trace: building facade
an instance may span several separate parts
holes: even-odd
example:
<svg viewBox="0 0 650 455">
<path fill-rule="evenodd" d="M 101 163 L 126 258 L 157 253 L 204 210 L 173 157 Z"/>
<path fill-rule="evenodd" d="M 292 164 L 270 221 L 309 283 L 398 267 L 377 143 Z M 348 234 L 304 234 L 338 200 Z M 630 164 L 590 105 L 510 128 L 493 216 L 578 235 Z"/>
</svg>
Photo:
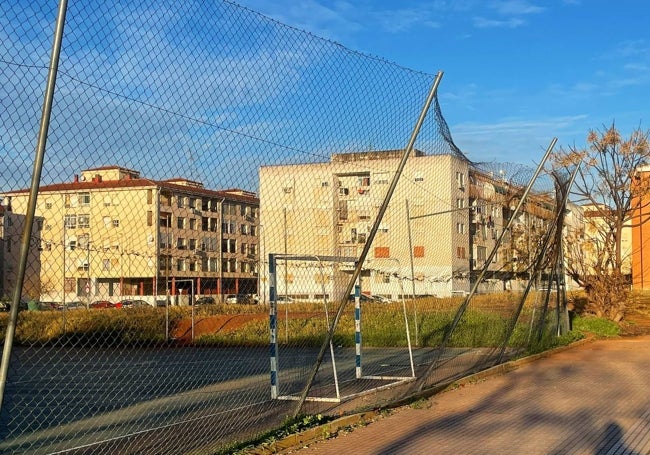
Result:
<svg viewBox="0 0 650 455">
<path fill-rule="evenodd" d="M 139 172 L 118 165 L 84 170 L 70 182 L 41 186 L 38 197 L 32 243 L 37 245 L 37 254 L 28 263 L 26 275 L 38 284 L 38 289 L 32 290 L 39 298 L 55 301 L 67 301 L 80 298 L 90 300 L 104 299 L 113 300 L 130 296 L 146 296 L 153 301 L 159 296 L 185 294 L 200 294 L 257 293 L 259 254 L 257 239 L 259 200 L 253 193 L 237 189 L 215 191 L 207 189 L 201 183 L 181 178 L 159 181 L 141 177 Z M 6 192 L 3 199 L 10 200 L 14 216 L 27 212 L 28 190 Z M 17 261 L 18 256 L 15 248 L 5 248 L 6 262 L 9 266 Z M 4 282 L 5 292 L 12 287 L 11 279 L 8 275 Z"/>
<path fill-rule="evenodd" d="M 467 161 L 455 155 L 428 155 L 416 150 L 408 160 L 368 252 L 361 278 L 362 292 L 395 299 L 403 295 L 430 295 L 445 296 L 466 294 L 481 269 L 486 265 L 489 272 L 478 291 L 489 292 L 511 288 L 513 282 L 523 277 L 529 257 L 520 257 L 524 252 L 530 256 L 534 249 L 526 249 L 524 240 L 532 243 L 531 229 L 541 234 L 553 217 L 552 207 L 542 198 L 533 198 L 496 254 L 486 263 L 522 189 L 473 169 Z M 402 151 L 374 151 L 361 153 L 334 154 L 328 163 L 269 166 L 260 168 L 261 232 L 260 244 L 264 261 L 269 254 L 340 259 L 336 267 L 310 261 L 296 261 L 286 266 L 280 260 L 276 276 L 277 292 L 294 298 L 311 299 L 323 295 L 338 299 L 344 291 L 353 266 L 353 258 L 359 258 L 399 163 Z"/>
</svg>

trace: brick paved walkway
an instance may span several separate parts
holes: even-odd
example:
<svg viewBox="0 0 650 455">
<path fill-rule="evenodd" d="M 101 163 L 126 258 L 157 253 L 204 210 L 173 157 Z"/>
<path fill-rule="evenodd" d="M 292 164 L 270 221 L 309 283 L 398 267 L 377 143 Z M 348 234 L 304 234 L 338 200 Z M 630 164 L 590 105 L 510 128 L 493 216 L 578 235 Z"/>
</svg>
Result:
<svg viewBox="0 0 650 455">
<path fill-rule="evenodd" d="M 404 407 L 366 426 L 325 441 L 315 442 L 308 447 L 292 451 L 300 455 L 319 454 L 353 455 L 406 454 L 576 454 L 625 454 L 650 455 L 650 336 L 589 342 L 526 364 L 511 372 L 491 377 L 435 396 L 418 406 Z"/>
</svg>

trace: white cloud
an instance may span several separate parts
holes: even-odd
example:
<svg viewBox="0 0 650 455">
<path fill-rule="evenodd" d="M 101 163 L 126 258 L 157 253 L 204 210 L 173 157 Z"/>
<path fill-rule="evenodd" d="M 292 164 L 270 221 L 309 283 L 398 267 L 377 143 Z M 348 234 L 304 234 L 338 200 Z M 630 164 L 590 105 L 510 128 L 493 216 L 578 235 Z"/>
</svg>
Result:
<svg viewBox="0 0 650 455">
<path fill-rule="evenodd" d="M 474 17 L 473 20 L 474 26 L 478 28 L 516 28 L 524 25 L 527 23 L 523 20 L 518 18 L 511 18 L 502 20 L 498 19 L 490 19 L 483 17 Z"/>
<path fill-rule="evenodd" d="M 544 7 L 536 6 L 525 0 L 506 0 L 504 1 L 497 1 L 490 4 L 491 9 L 493 9 L 499 14 L 506 16 L 519 16 L 533 14 L 537 14 L 542 12 L 546 9 Z"/>
</svg>

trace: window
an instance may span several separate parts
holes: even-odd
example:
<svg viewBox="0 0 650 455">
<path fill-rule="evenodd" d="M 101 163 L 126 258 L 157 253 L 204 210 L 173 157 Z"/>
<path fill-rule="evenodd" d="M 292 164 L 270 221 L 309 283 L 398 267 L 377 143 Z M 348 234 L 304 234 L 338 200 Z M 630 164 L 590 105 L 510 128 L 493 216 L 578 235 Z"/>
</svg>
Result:
<svg viewBox="0 0 650 455">
<path fill-rule="evenodd" d="M 148 226 L 152 226 L 153 222 L 153 212 L 151 211 L 147 211 L 147 224 Z"/>
<path fill-rule="evenodd" d="M 67 243 L 67 249 L 71 251 L 75 250 L 77 247 L 77 243 L 76 239 L 69 239 Z"/>
<path fill-rule="evenodd" d="M 111 205 L 111 198 L 108 196 L 107 195 L 104 199 L 104 207 L 110 207 Z"/>
<path fill-rule="evenodd" d="M 196 209 L 197 201 L 197 199 L 195 198 L 189 198 L 189 207 L 192 209 Z"/>
<path fill-rule="evenodd" d="M 197 271 L 197 262 L 193 260 L 190 260 L 189 263 L 189 271 Z"/>
<path fill-rule="evenodd" d="M 148 189 L 147 192 L 147 204 L 152 204 L 153 202 L 153 191 L 152 189 Z"/>
<path fill-rule="evenodd" d="M 184 208 L 185 206 L 185 199 L 184 197 L 179 195 L 178 197 L 177 195 L 177 204 L 178 208 Z"/>
<path fill-rule="evenodd" d="M 465 177 L 464 173 L 460 172 L 456 172 L 456 181 L 459 189 L 464 190 L 465 186 Z"/>
<path fill-rule="evenodd" d="M 485 261 L 486 261 L 487 255 L 487 248 L 483 246 L 478 246 L 477 249 L 477 261 L 479 262 L 478 266 L 482 266 Z"/>
<path fill-rule="evenodd" d="M 163 213 L 160 217 L 159 222 L 160 227 L 171 227 L 171 215 L 167 213 Z"/>
<path fill-rule="evenodd" d="M 421 172 L 417 172 L 414 177 L 414 181 L 417 182 L 422 182 L 424 181 L 424 177 L 422 173 Z"/>
<path fill-rule="evenodd" d="M 160 205 L 163 206 L 171 206 L 172 196 L 170 193 L 165 193 L 161 192 L 160 195 Z"/>
<path fill-rule="evenodd" d="M 89 228 L 90 226 L 90 216 L 87 214 L 82 214 L 84 215 L 79 215 L 77 220 L 79 229 L 80 228 Z"/>
<path fill-rule="evenodd" d="M 188 248 L 188 249 L 192 250 L 196 250 L 197 248 L 197 240 L 195 239 L 189 239 Z"/>
<path fill-rule="evenodd" d="M 415 246 L 413 252 L 413 256 L 416 257 L 423 257 L 425 256 L 424 251 L 424 246 Z"/>
<path fill-rule="evenodd" d="M 189 228 L 192 230 L 197 230 L 197 219 L 193 218 L 192 218 L 190 219 L 189 220 Z"/>
<path fill-rule="evenodd" d="M 113 219 L 112 222 L 113 227 L 117 228 L 118 226 L 119 228 L 120 223 L 119 219 Z"/>
<path fill-rule="evenodd" d="M 375 247 L 375 249 L 374 254 L 375 258 L 389 258 L 390 256 L 390 251 L 389 247 Z"/>
<path fill-rule="evenodd" d="M 50 200 L 47 200 L 45 203 L 45 208 L 48 209 L 52 209 L 53 204 L 52 203 Z"/>
<path fill-rule="evenodd" d="M 368 176 L 363 176 L 358 178 L 358 185 L 361 186 L 369 186 L 370 184 L 370 177 Z"/>
<path fill-rule="evenodd" d="M 257 235 L 257 227 L 253 225 L 250 228 L 250 235 L 255 236 Z"/>
<path fill-rule="evenodd" d="M 79 259 L 77 263 L 77 270 L 80 271 L 89 271 L 89 264 L 87 260 L 85 259 Z"/>
<path fill-rule="evenodd" d="M 339 187 L 339 195 L 345 196 L 349 194 L 349 190 L 350 189 L 341 187 L 340 189 Z"/>
<path fill-rule="evenodd" d="M 236 253 L 237 251 L 236 244 L 236 240 L 234 239 L 223 239 L 222 242 L 222 252 L 227 253 Z"/>
<path fill-rule="evenodd" d="M 176 262 L 177 268 L 176 266 L 177 271 L 185 271 L 186 269 L 186 260 L 183 258 L 178 258 Z"/>
<path fill-rule="evenodd" d="M 466 256 L 466 252 L 465 247 L 457 247 L 457 257 L 460 258 L 464 259 Z"/>
<path fill-rule="evenodd" d="M 248 246 L 246 243 L 241 243 L 240 248 L 240 253 L 243 254 L 247 254 L 247 250 Z"/>
<path fill-rule="evenodd" d="M 464 234 L 465 232 L 465 224 L 460 222 L 456 224 L 456 232 L 460 234 Z"/>
<path fill-rule="evenodd" d="M 241 227 L 241 234 L 244 235 L 248 235 L 249 233 L 249 225 L 245 224 L 242 224 Z"/>
<path fill-rule="evenodd" d="M 79 205 L 86 206 L 90 204 L 90 193 L 79 193 L 78 196 L 78 201 Z"/>
<path fill-rule="evenodd" d="M 171 270 L 172 263 L 172 259 L 171 256 L 161 255 L 160 258 L 159 263 L 159 267 L 160 271 Z"/>
<path fill-rule="evenodd" d="M 456 201 L 456 208 L 460 209 L 465 208 L 465 199 L 463 198 L 457 198 Z"/>
<path fill-rule="evenodd" d="M 181 249 L 182 250 L 186 249 L 186 239 L 181 237 L 178 237 L 177 240 L 177 249 Z"/>
<path fill-rule="evenodd" d="M 184 229 L 185 227 L 185 218 L 183 217 L 177 217 L 177 228 L 180 229 Z"/>
<path fill-rule="evenodd" d="M 172 239 L 172 234 L 170 233 L 161 233 L 160 236 L 160 247 L 163 248 L 169 248 L 171 247 Z"/>
<path fill-rule="evenodd" d="M 77 240 L 77 246 L 81 249 L 89 249 L 90 243 L 88 234 L 84 234 L 84 235 L 79 236 Z"/>
<path fill-rule="evenodd" d="M 71 229 L 73 229 L 77 227 L 77 220 L 76 215 L 65 215 L 64 220 L 64 228 Z"/>
</svg>

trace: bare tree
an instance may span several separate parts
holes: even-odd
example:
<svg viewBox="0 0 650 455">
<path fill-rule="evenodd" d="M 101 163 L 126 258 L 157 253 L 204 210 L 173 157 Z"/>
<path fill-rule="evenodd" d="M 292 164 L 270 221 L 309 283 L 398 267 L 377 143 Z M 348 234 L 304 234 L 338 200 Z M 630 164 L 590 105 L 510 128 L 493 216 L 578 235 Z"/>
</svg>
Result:
<svg viewBox="0 0 650 455">
<path fill-rule="evenodd" d="M 567 272 L 587 293 L 589 311 L 617 322 L 623 318 L 630 281 L 628 268 L 630 257 L 623 251 L 622 236 L 624 228 L 633 228 L 633 212 L 639 209 L 638 204 L 644 199 L 640 197 L 650 191 L 647 179 L 641 180 L 637 178 L 639 167 L 648 163 L 650 157 L 649 132 L 636 128 L 628 138 L 623 138 L 614 124 L 601 130 L 591 130 L 587 137 L 587 149 L 574 148 L 562 149 L 553 156 L 554 167 L 568 167 L 582 162 L 571 193 L 575 202 L 584 208 L 585 231 L 571 242 L 567 242 L 566 259 Z"/>
</svg>

